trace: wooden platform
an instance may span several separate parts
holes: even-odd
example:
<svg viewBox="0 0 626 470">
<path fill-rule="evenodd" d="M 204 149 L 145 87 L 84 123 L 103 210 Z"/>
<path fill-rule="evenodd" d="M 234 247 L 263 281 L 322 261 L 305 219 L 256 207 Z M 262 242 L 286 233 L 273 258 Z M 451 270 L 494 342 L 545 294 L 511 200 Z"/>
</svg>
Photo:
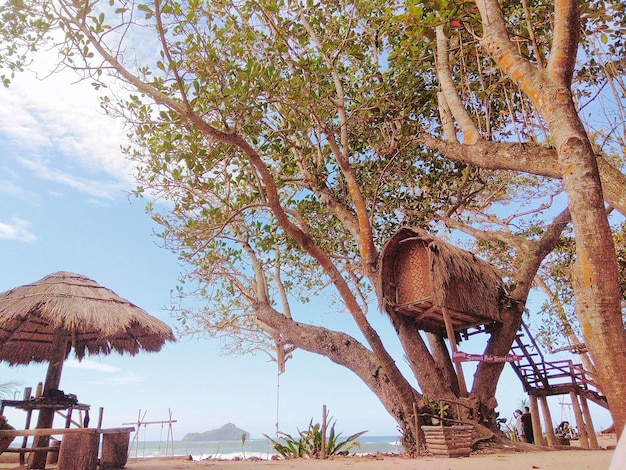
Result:
<svg viewBox="0 0 626 470">
<path fill-rule="evenodd" d="M 424 299 L 397 305 L 392 307 L 395 312 L 414 318 L 423 330 L 446 336 L 446 330 L 443 312 L 439 306 L 434 305 L 432 296 Z M 494 322 L 492 318 L 488 317 L 484 317 L 456 310 L 448 309 L 453 328 L 455 332 L 464 332 L 472 328 L 476 328 Z"/>
</svg>

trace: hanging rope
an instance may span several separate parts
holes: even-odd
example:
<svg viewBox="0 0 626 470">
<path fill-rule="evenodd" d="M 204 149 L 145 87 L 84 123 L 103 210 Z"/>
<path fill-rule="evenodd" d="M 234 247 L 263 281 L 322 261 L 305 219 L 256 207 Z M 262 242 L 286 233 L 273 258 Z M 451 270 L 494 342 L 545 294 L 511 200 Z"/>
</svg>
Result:
<svg viewBox="0 0 626 470">
<path fill-rule="evenodd" d="M 280 367 L 278 367 L 277 370 L 277 382 L 276 403 L 276 437 L 278 437 L 279 427 L 279 417 L 280 395 Z"/>
</svg>

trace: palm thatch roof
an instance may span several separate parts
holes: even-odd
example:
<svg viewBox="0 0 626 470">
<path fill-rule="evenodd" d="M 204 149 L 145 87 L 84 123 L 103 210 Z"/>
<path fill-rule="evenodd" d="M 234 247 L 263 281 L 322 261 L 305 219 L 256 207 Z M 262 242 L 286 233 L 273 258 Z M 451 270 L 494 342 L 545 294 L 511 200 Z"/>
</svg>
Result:
<svg viewBox="0 0 626 470">
<path fill-rule="evenodd" d="M 446 309 L 451 316 L 454 332 L 464 331 L 472 327 L 501 321 L 501 311 L 506 298 L 503 282 L 497 269 L 469 252 L 452 246 L 422 230 L 410 227 L 403 227 L 396 232 L 385 245 L 381 253 L 379 292 L 383 309 L 390 314 L 403 314 L 413 317 L 419 329 L 446 336 L 442 309 Z"/>
<path fill-rule="evenodd" d="M 51 345 L 55 336 L 60 334 L 68 338 L 66 357 L 72 348 L 77 358 L 82 360 L 86 355 L 109 354 L 114 351 L 134 355 L 141 351 L 158 352 L 166 341 L 176 341 L 171 328 L 161 321 L 151 316 L 142 309 L 83 275 L 66 272 L 56 272 L 36 282 L 12 289 L 0 294 L 0 361 L 5 361 L 12 365 L 36 362 L 48 362 L 54 359 Z"/>
</svg>

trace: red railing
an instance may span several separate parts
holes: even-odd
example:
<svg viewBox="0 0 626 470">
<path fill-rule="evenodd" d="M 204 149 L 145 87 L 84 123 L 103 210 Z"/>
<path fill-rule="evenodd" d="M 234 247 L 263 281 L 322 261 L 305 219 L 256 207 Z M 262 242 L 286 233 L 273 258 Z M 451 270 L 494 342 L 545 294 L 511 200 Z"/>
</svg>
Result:
<svg viewBox="0 0 626 470">
<path fill-rule="evenodd" d="M 516 354 L 523 356 L 524 360 L 511 364 L 522 383 L 526 392 L 532 394 L 534 390 L 540 389 L 549 395 L 563 394 L 565 390 L 572 389 L 587 392 L 596 403 L 606 407 L 606 399 L 603 395 L 602 390 L 597 380 L 593 380 L 595 375 L 587 371 L 579 364 L 575 364 L 570 360 L 546 361 L 544 357 L 526 325 L 522 324 L 525 334 L 519 334 L 511 351 Z M 526 336 L 530 344 L 525 344 L 521 336 Z"/>
</svg>

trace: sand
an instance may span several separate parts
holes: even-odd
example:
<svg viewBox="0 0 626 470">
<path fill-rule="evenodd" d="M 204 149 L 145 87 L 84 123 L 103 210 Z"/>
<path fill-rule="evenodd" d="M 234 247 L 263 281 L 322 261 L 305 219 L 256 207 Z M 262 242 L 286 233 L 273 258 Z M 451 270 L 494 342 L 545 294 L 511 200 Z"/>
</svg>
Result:
<svg viewBox="0 0 626 470">
<path fill-rule="evenodd" d="M 609 468 L 616 443 L 615 434 L 598 437 L 601 450 L 584 450 L 576 446 L 566 449 L 553 450 L 526 445 L 524 451 L 499 452 L 483 451 L 464 458 L 426 457 L 411 459 L 396 455 L 370 455 L 362 457 L 342 457 L 325 460 L 304 459 L 284 460 L 255 460 L 225 461 L 217 460 L 191 461 L 182 457 L 130 458 L 125 468 L 129 470 L 189 470 L 200 469 L 223 470 L 287 470 L 292 469 L 307 470 L 463 470 L 605 470 Z M 26 469 L 14 464 L 0 463 L 0 469 Z M 621 468 L 626 469 L 626 460 Z"/>
<path fill-rule="evenodd" d="M 549 470 L 593 470 L 608 469 L 614 451 L 606 450 L 585 451 L 581 450 L 570 450 L 568 451 L 558 451 L 510 453 L 483 455 L 474 455 L 464 458 L 445 458 L 423 457 L 416 459 L 397 457 L 351 457 L 328 460 L 316 460 L 302 459 L 274 461 L 189 461 L 181 458 L 131 459 L 125 467 L 130 470 L 146 470 L 171 469 L 188 470 L 209 468 L 213 470 L 285 470 L 290 469 L 315 470 L 389 470 L 393 469 L 422 470 L 496 470 L 500 469 L 513 470 L 529 470 L 534 469 Z"/>
<path fill-rule="evenodd" d="M 300 459 L 286 460 L 222 461 L 216 460 L 190 461 L 180 457 L 149 459 L 129 459 L 126 469 L 131 470 L 157 470 L 161 469 L 184 470 L 202 469 L 221 470 L 287 470 L 291 469 L 306 470 L 458 470 L 588 470 L 605 470 L 609 468 L 616 443 L 615 435 L 598 436 L 601 450 L 584 450 L 574 445 L 568 450 L 551 450 L 526 446 L 528 450 L 521 452 L 476 453 L 464 458 L 426 457 L 411 459 L 400 456 L 380 455 L 373 455 L 362 457 L 349 457 L 320 460 Z M 626 461 L 622 467 L 626 470 Z"/>
</svg>

